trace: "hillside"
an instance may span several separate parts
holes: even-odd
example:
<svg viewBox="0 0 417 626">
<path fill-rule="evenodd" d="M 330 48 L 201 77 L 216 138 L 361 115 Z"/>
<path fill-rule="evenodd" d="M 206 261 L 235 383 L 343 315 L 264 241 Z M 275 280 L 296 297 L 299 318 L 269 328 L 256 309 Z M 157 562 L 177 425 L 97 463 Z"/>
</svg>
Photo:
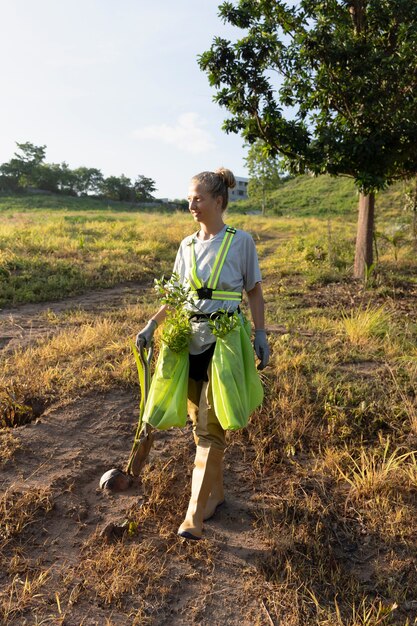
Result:
<svg viewBox="0 0 417 626">
<path fill-rule="evenodd" d="M 351 178 L 333 177 L 326 175 L 318 177 L 304 175 L 290 180 L 268 195 L 267 202 L 267 214 L 276 215 L 319 216 L 326 217 L 330 215 L 344 215 L 356 210 L 358 199 L 358 194 Z M 377 195 L 377 210 L 390 215 L 401 211 L 404 201 L 403 197 L 406 184 L 402 182 L 393 185 L 387 190 Z M 230 206 L 230 212 L 248 212 L 260 210 L 260 203 L 253 198 L 235 203 Z"/>
</svg>

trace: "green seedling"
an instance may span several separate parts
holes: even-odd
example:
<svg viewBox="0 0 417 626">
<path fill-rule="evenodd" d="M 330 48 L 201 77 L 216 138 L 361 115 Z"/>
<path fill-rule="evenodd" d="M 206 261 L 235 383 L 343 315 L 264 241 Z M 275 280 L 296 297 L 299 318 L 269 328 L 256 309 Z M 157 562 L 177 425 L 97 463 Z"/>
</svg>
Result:
<svg viewBox="0 0 417 626">
<path fill-rule="evenodd" d="M 180 276 L 174 272 L 169 280 L 165 280 L 164 276 L 160 279 L 154 279 L 154 287 L 162 303 L 167 305 L 173 308 L 177 308 L 185 305 L 185 303 L 190 302 L 190 289 L 180 284 Z"/>
<path fill-rule="evenodd" d="M 239 314 L 235 311 L 231 316 L 225 309 L 220 309 L 218 313 L 215 318 L 209 320 L 208 322 L 211 332 L 217 337 L 223 338 L 224 337 L 239 324 Z"/>
<path fill-rule="evenodd" d="M 187 348 L 191 334 L 191 327 L 188 314 L 184 309 L 175 309 L 167 316 L 162 335 L 162 339 L 173 352 L 181 352 Z"/>
<path fill-rule="evenodd" d="M 155 289 L 160 297 L 162 303 L 168 306 L 167 314 L 162 335 L 162 340 L 173 352 L 181 352 L 187 348 L 191 334 L 191 327 L 189 317 L 189 313 L 185 308 L 185 304 L 190 302 L 190 290 L 179 283 L 180 277 L 174 273 L 169 280 L 165 280 L 163 276 L 160 280 L 155 279 Z"/>
</svg>

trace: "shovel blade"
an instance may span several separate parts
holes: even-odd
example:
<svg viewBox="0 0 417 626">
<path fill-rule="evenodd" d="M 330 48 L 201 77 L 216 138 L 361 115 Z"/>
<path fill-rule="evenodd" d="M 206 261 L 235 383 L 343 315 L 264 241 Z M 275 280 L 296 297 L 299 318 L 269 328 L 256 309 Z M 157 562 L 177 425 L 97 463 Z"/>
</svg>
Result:
<svg viewBox="0 0 417 626">
<path fill-rule="evenodd" d="M 147 432 L 146 434 L 142 433 L 140 440 L 138 444 L 132 452 L 128 464 L 128 469 L 129 473 L 135 477 L 139 476 L 145 464 L 148 457 L 154 441 L 154 432 Z"/>
</svg>

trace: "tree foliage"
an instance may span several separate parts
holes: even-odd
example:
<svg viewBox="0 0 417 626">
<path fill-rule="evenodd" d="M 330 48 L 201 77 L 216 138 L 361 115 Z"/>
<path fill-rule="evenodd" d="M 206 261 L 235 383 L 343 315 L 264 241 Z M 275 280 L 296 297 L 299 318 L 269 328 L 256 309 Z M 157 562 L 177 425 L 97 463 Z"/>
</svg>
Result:
<svg viewBox="0 0 417 626">
<path fill-rule="evenodd" d="M 137 201 L 148 201 L 153 199 L 152 193 L 156 191 L 155 182 L 150 178 L 146 177 L 140 174 L 135 181 L 133 186 L 135 191 Z"/>
<path fill-rule="evenodd" d="M 288 166 L 293 173 L 311 172 L 319 174 L 347 175 L 353 177 L 358 188 L 365 194 L 379 190 L 396 179 L 409 177 L 417 171 L 417 75 L 415 59 L 417 44 L 417 3 L 406 0 L 301 0 L 290 5 L 281 0 L 240 0 L 235 3 L 227 1 L 219 7 L 221 20 L 245 31 L 235 43 L 217 36 L 209 50 L 199 56 L 200 67 L 207 72 L 211 85 L 217 89 L 216 101 L 232 115 L 223 123 L 226 132 L 240 132 L 248 143 L 253 143 L 259 138 L 264 140 L 271 154 L 281 153 L 287 157 Z"/>
<path fill-rule="evenodd" d="M 31 166 L 39 165 L 44 161 L 45 157 L 46 146 L 36 146 L 30 142 L 20 143 L 16 142 L 17 147 L 19 152 L 15 153 L 15 159 L 21 163 L 25 163 Z"/>
<path fill-rule="evenodd" d="M 90 193 L 95 194 L 99 194 L 102 187 L 103 179 L 103 174 L 99 169 L 82 166 L 77 168 L 74 170 L 75 180 L 74 188 L 77 194 L 86 195 Z"/>
</svg>

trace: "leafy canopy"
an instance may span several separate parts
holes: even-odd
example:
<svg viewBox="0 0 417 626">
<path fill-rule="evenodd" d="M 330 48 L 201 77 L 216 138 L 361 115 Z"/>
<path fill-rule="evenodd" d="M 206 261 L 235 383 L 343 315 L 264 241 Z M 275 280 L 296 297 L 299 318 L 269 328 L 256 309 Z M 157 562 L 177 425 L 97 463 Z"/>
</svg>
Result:
<svg viewBox="0 0 417 626">
<path fill-rule="evenodd" d="M 310 172 L 352 176 L 360 191 L 367 193 L 380 189 L 396 179 L 408 177 L 417 172 L 417 72 L 415 60 L 417 45 L 417 3 L 409 0 L 303 0 L 287 4 L 281 0 L 240 0 L 234 3 L 228 1 L 219 6 L 221 20 L 245 31 L 235 43 L 217 36 L 209 50 L 200 55 L 198 62 L 217 91 L 215 100 L 232 115 L 223 123 L 226 132 L 242 133 L 247 142 L 254 143 L 259 137 L 265 141 L 271 154 L 281 153 L 287 157 L 289 170 L 293 173 Z"/>
</svg>

